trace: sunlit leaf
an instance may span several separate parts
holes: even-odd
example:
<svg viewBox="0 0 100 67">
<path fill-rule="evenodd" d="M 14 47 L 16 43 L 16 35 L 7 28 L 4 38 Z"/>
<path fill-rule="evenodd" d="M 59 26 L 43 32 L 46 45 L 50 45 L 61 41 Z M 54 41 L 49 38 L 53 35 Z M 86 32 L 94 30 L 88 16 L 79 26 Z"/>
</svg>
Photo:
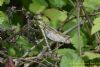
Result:
<svg viewBox="0 0 100 67">
<path fill-rule="evenodd" d="M 100 17 L 97 18 L 93 21 L 94 25 L 92 28 L 91 33 L 92 35 L 97 32 L 100 31 Z"/>
<path fill-rule="evenodd" d="M 80 48 L 82 48 L 85 44 L 86 43 L 85 40 L 84 35 L 81 31 L 80 39 L 78 36 L 79 36 L 77 32 L 75 33 L 74 33 L 73 37 L 70 39 L 72 39 L 72 43 L 74 47 L 78 50 L 80 50 Z"/>
<path fill-rule="evenodd" d="M 0 0 L 0 6 L 2 6 L 5 0 Z"/>
<path fill-rule="evenodd" d="M 37 0 L 33 0 L 33 1 L 29 6 L 29 10 L 33 12 L 34 13 L 39 13 L 43 11 L 43 10 L 48 6 L 44 4 L 46 3 L 45 0 L 43 5 L 43 1 L 41 4 L 41 2 Z"/>
<path fill-rule="evenodd" d="M 63 30 L 65 31 L 69 31 L 70 29 L 71 28 L 77 25 L 76 21 L 77 23 L 77 20 L 75 19 L 67 23 L 66 21 L 67 24 L 63 26 Z M 76 34 L 77 29 L 78 28 L 74 29 L 75 30 L 71 31 L 69 35 L 74 35 L 75 32 Z"/>
<path fill-rule="evenodd" d="M 96 8 L 100 6 L 100 0 L 84 0 L 84 3 L 83 3 L 86 8 L 86 10 L 91 12 L 96 9 Z"/>
<path fill-rule="evenodd" d="M 57 28 L 60 24 L 60 22 L 58 21 L 51 21 L 50 24 L 53 28 L 57 29 Z"/>
<path fill-rule="evenodd" d="M 91 52 L 84 52 L 84 55 L 82 56 L 88 57 L 90 59 L 100 58 L 100 54 Z"/>
<path fill-rule="evenodd" d="M 10 25 L 8 21 L 8 16 L 7 18 L 6 14 L 1 11 L 0 12 L 0 28 L 7 29 L 11 26 Z"/>
<path fill-rule="evenodd" d="M 56 50 L 56 53 L 60 55 L 66 55 L 68 53 L 68 54 L 71 52 L 71 53 L 75 53 L 75 51 L 70 49 L 58 49 L 58 50 Z M 69 52 L 69 53 L 68 53 Z"/>
<path fill-rule="evenodd" d="M 15 56 L 16 54 L 16 52 L 14 48 L 10 47 L 8 49 L 8 54 L 11 56 Z"/>
<path fill-rule="evenodd" d="M 91 34 L 93 35 L 95 33 L 99 31 L 100 31 L 100 25 L 94 25 L 92 28 Z"/>
<path fill-rule="evenodd" d="M 61 49 L 57 50 L 57 53 L 61 55 L 63 55 L 60 63 L 60 67 L 85 67 L 84 62 L 77 54 L 76 52 L 75 54 L 75 51 L 71 49 Z"/>
<path fill-rule="evenodd" d="M 53 8 L 49 9 L 48 9 L 43 12 L 44 14 L 45 15 L 51 19 L 53 21 L 64 21 L 67 17 L 67 12 L 58 10 Z"/>
<path fill-rule="evenodd" d="M 60 8 L 66 5 L 68 0 L 49 0 L 49 2 L 52 7 L 56 7 Z"/>
</svg>

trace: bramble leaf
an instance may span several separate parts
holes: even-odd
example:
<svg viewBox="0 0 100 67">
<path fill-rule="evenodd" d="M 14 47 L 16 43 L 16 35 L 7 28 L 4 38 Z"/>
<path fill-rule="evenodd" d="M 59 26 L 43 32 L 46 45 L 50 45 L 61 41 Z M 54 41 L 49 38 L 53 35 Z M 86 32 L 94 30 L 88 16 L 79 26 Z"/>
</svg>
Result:
<svg viewBox="0 0 100 67">
<path fill-rule="evenodd" d="M 93 21 L 94 25 L 92 28 L 91 32 L 91 36 L 92 35 L 97 32 L 100 31 L 100 17 L 97 18 Z"/>
</svg>

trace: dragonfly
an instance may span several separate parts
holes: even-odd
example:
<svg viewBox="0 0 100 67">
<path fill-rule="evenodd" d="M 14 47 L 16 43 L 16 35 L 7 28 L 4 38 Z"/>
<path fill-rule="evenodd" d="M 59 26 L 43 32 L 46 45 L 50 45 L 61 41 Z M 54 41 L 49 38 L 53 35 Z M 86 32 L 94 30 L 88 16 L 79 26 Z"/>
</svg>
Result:
<svg viewBox="0 0 100 67">
<path fill-rule="evenodd" d="M 44 30 L 46 37 L 53 41 L 58 42 L 66 43 L 67 44 L 71 43 L 71 39 L 69 35 L 66 35 L 60 32 L 53 28 L 48 25 L 47 25 L 43 22 L 42 15 L 41 14 L 37 14 L 36 19 L 37 17 L 37 21 L 39 24 L 40 28 Z"/>
</svg>

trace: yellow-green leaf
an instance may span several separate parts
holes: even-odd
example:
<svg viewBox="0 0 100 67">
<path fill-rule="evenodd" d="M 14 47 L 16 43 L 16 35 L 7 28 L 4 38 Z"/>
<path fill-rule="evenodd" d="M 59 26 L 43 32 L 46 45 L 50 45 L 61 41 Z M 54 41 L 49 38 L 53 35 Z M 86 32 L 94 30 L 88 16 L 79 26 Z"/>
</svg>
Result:
<svg viewBox="0 0 100 67">
<path fill-rule="evenodd" d="M 100 0 L 84 0 L 84 2 L 83 3 L 86 8 L 87 11 L 91 12 L 100 6 Z"/>
<path fill-rule="evenodd" d="M 7 29 L 11 26 L 10 25 L 8 21 L 9 21 L 7 16 L 4 12 L 0 11 L 0 28 Z"/>
<path fill-rule="evenodd" d="M 63 55 L 62 56 L 60 63 L 60 67 L 85 67 L 84 62 L 81 57 L 77 55 L 77 54 L 74 50 L 70 49 L 59 49 L 55 52 L 59 54 L 59 55 Z"/>
<path fill-rule="evenodd" d="M 53 21 L 64 21 L 67 17 L 67 12 L 58 10 L 59 9 L 50 8 L 52 9 L 48 9 L 43 12 L 44 14 L 45 15 Z"/>
<path fill-rule="evenodd" d="M 42 3 L 39 2 L 41 1 L 34 0 L 33 1 L 29 6 L 29 10 L 33 12 L 34 13 L 39 13 L 43 11 L 43 10 L 48 6 Z"/>
<path fill-rule="evenodd" d="M 28 42 L 27 38 L 23 37 L 25 36 L 21 36 L 17 38 L 16 39 L 16 43 L 21 46 L 21 48 L 25 50 L 29 49 L 32 45 Z"/>
<path fill-rule="evenodd" d="M 76 33 L 78 32 L 74 33 L 72 38 L 71 38 L 73 46 L 78 50 L 80 50 L 80 48 L 82 48 L 85 44 L 86 43 L 85 40 L 86 40 L 84 35 L 85 34 L 81 32 L 80 38 L 78 37 L 78 33 Z M 79 42 L 79 40 L 80 40 L 80 41 Z"/>
<path fill-rule="evenodd" d="M 66 5 L 68 0 L 49 0 L 49 2 L 52 7 L 56 7 L 60 8 Z"/>
<path fill-rule="evenodd" d="M 89 58 L 90 59 L 100 58 L 100 54 L 91 52 L 84 52 L 84 56 L 83 54 L 84 58 L 85 56 Z"/>
<path fill-rule="evenodd" d="M 92 28 L 91 33 L 92 35 L 97 32 L 100 31 L 100 17 L 96 18 L 93 22 L 94 24 Z"/>
<path fill-rule="evenodd" d="M 2 6 L 5 0 L 0 0 L 0 6 Z"/>
<path fill-rule="evenodd" d="M 10 0 L 5 0 L 5 4 L 9 4 L 10 2 Z"/>
<path fill-rule="evenodd" d="M 8 54 L 11 56 L 15 56 L 16 54 L 16 52 L 14 48 L 10 47 L 9 49 L 8 47 Z"/>
</svg>

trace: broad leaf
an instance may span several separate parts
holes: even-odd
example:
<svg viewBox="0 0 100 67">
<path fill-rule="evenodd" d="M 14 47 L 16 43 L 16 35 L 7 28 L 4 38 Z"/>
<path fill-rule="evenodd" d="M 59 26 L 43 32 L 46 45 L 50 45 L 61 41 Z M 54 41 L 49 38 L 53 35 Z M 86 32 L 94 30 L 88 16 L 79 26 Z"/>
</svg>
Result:
<svg viewBox="0 0 100 67">
<path fill-rule="evenodd" d="M 5 2 L 5 4 L 9 4 L 10 2 L 10 0 L 0 0 L 0 6 L 2 6 Z"/>
<path fill-rule="evenodd" d="M 11 26 L 10 25 L 8 21 L 8 16 L 7 18 L 6 14 L 4 14 L 1 10 L 0 13 L 0 28 L 7 29 Z"/>
<path fill-rule="evenodd" d="M 72 39 L 72 43 L 75 48 L 79 51 L 80 49 L 81 48 L 85 45 L 86 41 L 85 43 L 84 33 L 83 35 L 82 31 L 79 39 L 78 34 L 77 32 L 75 33 L 74 33 L 73 37 L 70 39 Z"/>
<path fill-rule="evenodd" d="M 84 52 L 84 55 L 82 56 L 87 57 L 92 60 L 92 59 L 99 58 L 100 58 L 100 54 L 91 52 Z"/>
<path fill-rule="evenodd" d="M 73 53 L 76 51 L 69 49 L 59 49 L 55 51 L 57 52 L 56 53 L 60 55 L 66 55 L 67 53 L 71 53 L 72 52 Z M 70 51 L 70 52 L 69 52 L 69 51 Z"/>
<path fill-rule="evenodd" d="M 66 5 L 68 0 L 49 0 L 49 2 L 52 7 L 56 7 L 60 8 Z"/>
<path fill-rule="evenodd" d="M 74 50 L 70 49 L 61 49 L 57 50 L 57 53 L 61 55 L 63 55 L 60 63 L 60 67 L 85 67 L 84 62 L 75 52 Z"/>
<path fill-rule="evenodd" d="M 17 36 L 17 40 L 16 43 L 21 46 L 22 49 L 26 50 L 30 48 L 32 46 L 25 37 L 21 36 L 19 36 L 18 38 Z"/>
<path fill-rule="evenodd" d="M 59 28 L 60 22 L 58 21 L 51 21 L 50 24 L 53 28 L 57 29 L 58 26 Z"/>
<path fill-rule="evenodd" d="M 100 17 L 97 18 L 93 21 L 94 25 L 92 28 L 91 33 L 92 35 L 97 32 L 100 31 Z"/>
<path fill-rule="evenodd" d="M 0 0 L 0 6 L 2 6 L 5 0 Z"/>
<path fill-rule="evenodd" d="M 9 4 L 10 2 L 10 0 L 5 0 L 5 4 Z"/>
<path fill-rule="evenodd" d="M 11 56 L 15 56 L 16 54 L 16 52 L 14 48 L 10 47 L 9 46 L 8 50 L 7 50 L 9 55 Z"/>
<path fill-rule="evenodd" d="M 39 0 L 33 0 L 33 1 L 29 6 L 29 10 L 33 12 L 34 13 L 39 13 L 43 11 L 48 5 L 46 4 L 45 0 L 42 1 L 42 2 Z"/>
<path fill-rule="evenodd" d="M 100 0 L 84 0 L 84 3 L 83 3 L 86 8 L 86 10 L 91 12 L 100 6 Z"/>
<path fill-rule="evenodd" d="M 63 26 L 63 30 L 67 32 L 68 31 L 70 31 L 70 29 L 77 25 L 77 20 L 75 19 L 67 23 L 66 21 L 67 24 Z M 72 36 L 75 32 L 76 34 L 77 28 L 73 30 L 72 30 L 69 35 L 72 37 Z"/>
<path fill-rule="evenodd" d="M 48 9 L 43 12 L 44 14 L 45 15 L 53 21 L 64 21 L 67 17 L 67 12 L 58 10 L 53 8 L 49 9 Z"/>
</svg>

